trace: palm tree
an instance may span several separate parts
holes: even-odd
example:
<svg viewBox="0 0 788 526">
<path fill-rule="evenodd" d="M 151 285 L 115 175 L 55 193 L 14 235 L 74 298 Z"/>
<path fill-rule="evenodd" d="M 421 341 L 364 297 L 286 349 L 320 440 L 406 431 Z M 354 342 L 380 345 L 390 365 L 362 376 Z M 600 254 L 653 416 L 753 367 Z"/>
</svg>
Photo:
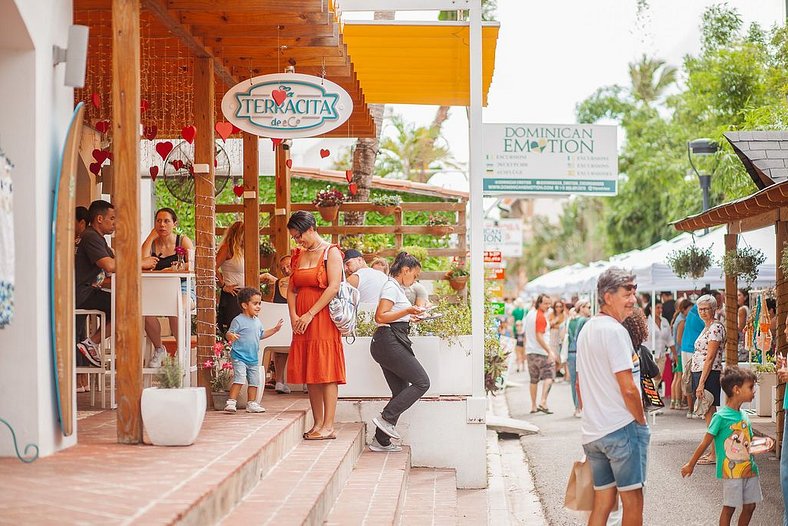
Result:
<svg viewBox="0 0 788 526">
<path fill-rule="evenodd" d="M 407 122 L 399 115 L 390 116 L 390 122 L 395 131 L 393 136 L 384 137 L 380 144 L 380 155 L 377 168 L 379 174 L 383 176 L 391 174 L 397 174 L 409 180 L 425 183 L 435 171 L 451 167 L 458 167 L 454 162 L 449 147 L 435 143 L 439 137 L 438 129 L 433 126 L 420 126 Z"/>
<path fill-rule="evenodd" d="M 629 64 L 629 74 L 631 82 L 631 93 L 633 98 L 648 105 L 657 101 L 662 98 L 666 90 L 677 81 L 677 68 L 666 64 L 664 60 L 653 58 L 648 58 L 644 53 L 639 62 Z"/>
</svg>

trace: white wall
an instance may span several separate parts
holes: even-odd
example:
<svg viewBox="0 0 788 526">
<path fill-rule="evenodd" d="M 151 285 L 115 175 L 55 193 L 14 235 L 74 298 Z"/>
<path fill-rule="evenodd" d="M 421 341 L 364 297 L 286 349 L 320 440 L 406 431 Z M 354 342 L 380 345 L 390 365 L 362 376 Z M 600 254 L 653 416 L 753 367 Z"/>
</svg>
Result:
<svg viewBox="0 0 788 526">
<path fill-rule="evenodd" d="M 2 23 L 0 34 L 0 145 L 15 165 L 12 175 L 14 190 L 16 312 L 12 324 L 0 331 L 0 415 L 14 426 L 21 447 L 29 443 L 37 443 L 43 456 L 75 443 L 76 437 L 63 438 L 58 424 L 54 400 L 49 330 L 49 252 L 51 207 L 55 171 L 73 106 L 73 90 L 63 86 L 63 65 L 52 68 L 52 45 L 65 46 L 72 17 L 72 1 L 50 0 L 0 0 L 0 19 Z M 13 456 L 14 450 L 8 432 L 4 428 L 0 433 L 0 456 Z"/>
</svg>

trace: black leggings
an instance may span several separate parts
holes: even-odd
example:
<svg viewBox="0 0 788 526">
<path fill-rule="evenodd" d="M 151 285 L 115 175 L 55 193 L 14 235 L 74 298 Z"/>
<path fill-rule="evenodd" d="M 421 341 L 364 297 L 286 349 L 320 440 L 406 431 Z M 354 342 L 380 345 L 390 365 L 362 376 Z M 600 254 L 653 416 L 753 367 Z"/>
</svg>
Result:
<svg viewBox="0 0 788 526">
<path fill-rule="evenodd" d="M 228 330 L 233 319 L 241 313 L 241 309 L 236 296 L 222 290 L 220 296 L 217 311 L 217 323 L 222 338 Z"/>
</svg>

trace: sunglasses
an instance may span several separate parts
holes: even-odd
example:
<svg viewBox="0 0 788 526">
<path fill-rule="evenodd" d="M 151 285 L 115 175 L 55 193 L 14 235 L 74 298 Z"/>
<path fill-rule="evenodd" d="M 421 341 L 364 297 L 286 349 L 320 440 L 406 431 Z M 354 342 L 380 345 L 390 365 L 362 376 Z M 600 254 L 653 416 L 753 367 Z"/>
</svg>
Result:
<svg viewBox="0 0 788 526">
<path fill-rule="evenodd" d="M 620 288 L 622 288 L 627 292 L 633 292 L 637 291 L 637 284 L 626 284 L 628 285 L 624 285 Z"/>
</svg>

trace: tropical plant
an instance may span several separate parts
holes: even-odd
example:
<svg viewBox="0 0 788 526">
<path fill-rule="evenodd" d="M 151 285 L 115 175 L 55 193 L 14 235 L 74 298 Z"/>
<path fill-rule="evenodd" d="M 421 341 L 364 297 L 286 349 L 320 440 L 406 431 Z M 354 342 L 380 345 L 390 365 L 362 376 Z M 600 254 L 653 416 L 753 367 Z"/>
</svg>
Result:
<svg viewBox="0 0 788 526">
<path fill-rule="evenodd" d="M 712 250 L 709 248 L 703 249 L 694 244 L 687 247 L 673 251 L 667 257 L 667 263 L 676 275 L 681 278 L 690 277 L 694 279 L 700 279 L 713 264 Z"/>
<path fill-rule="evenodd" d="M 213 355 L 201 364 L 201 368 L 210 372 L 210 384 L 212 392 L 228 391 L 233 378 L 233 370 L 231 356 L 231 352 L 232 348 L 230 343 L 223 339 L 217 338 L 217 342 L 213 345 Z"/>
<path fill-rule="evenodd" d="M 345 199 L 345 195 L 340 191 L 327 186 L 325 189 L 318 192 L 312 202 L 317 208 L 326 207 L 332 207 L 341 205 Z"/>
<path fill-rule="evenodd" d="M 450 345 L 459 344 L 459 337 L 472 334 L 471 313 L 470 305 L 466 302 L 456 303 L 450 303 L 442 300 L 432 312 L 441 314 L 441 316 L 429 321 L 417 324 L 413 330 L 417 335 L 429 335 L 436 336 L 449 343 Z M 465 350 L 470 353 L 470 348 Z"/>
<path fill-rule="evenodd" d="M 667 89 L 674 85 L 677 79 L 677 68 L 667 64 L 664 60 L 648 57 L 644 54 L 638 62 L 629 64 L 629 74 L 631 85 L 631 94 L 634 99 L 647 104 L 651 104 L 661 99 L 664 95 Z"/>
<path fill-rule="evenodd" d="M 723 271 L 726 276 L 734 276 L 738 279 L 749 285 L 756 280 L 759 272 L 759 266 L 765 262 L 766 258 L 761 250 L 750 247 L 743 247 L 734 250 L 730 250 L 725 253 L 722 260 L 722 265 Z"/>
<path fill-rule="evenodd" d="M 158 371 L 156 378 L 159 388 L 166 389 L 177 389 L 182 386 L 183 378 L 183 369 L 177 358 L 168 355 L 162 362 L 162 364 Z"/>
</svg>

